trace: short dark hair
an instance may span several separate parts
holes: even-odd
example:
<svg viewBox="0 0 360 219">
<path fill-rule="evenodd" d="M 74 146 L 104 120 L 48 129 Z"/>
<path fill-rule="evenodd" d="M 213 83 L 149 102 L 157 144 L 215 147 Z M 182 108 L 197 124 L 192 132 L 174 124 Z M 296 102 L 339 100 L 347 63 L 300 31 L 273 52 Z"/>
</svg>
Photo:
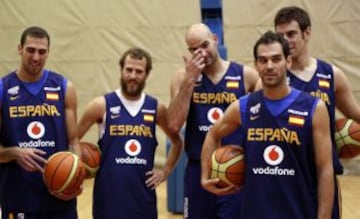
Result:
<svg viewBox="0 0 360 219">
<path fill-rule="evenodd" d="M 309 14 L 303 9 L 299 7 L 295 6 L 288 6 L 290 7 L 285 7 L 280 9 L 277 13 L 275 17 L 274 22 L 275 27 L 278 25 L 286 23 L 290 23 L 291 21 L 295 21 L 298 23 L 301 30 L 303 32 L 309 27 L 311 27 L 311 22 Z"/>
<path fill-rule="evenodd" d="M 282 47 L 283 53 L 286 59 L 289 56 L 290 52 L 289 44 L 288 43 L 286 39 L 281 34 L 273 32 L 274 31 L 268 31 L 262 35 L 257 41 L 254 46 L 253 50 L 253 54 L 256 61 L 258 57 L 257 50 L 260 44 L 268 45 L 274 43 L 278 42 Z"/>
<path fill-rule="evenodd" d="M 20 43 L 21 46 L 23 46 L 25 42 L 27 36 L 38 38 L 46 38 L 48 41 L 48 47 L 50 47 L 50 38 L 48 32 L 43 28 L 36 26 L 33 26 L 26 28 L 23 32 L 21 36 Z"/>
<path fill-rule="evenodd" d="M 121 69 L 123 69 L 125 62 L 126 57 L 129 56 L 134 59 L 138 59 L 140 60 L 144 58 L 145 58 L 146 62 L 146 73 L 149 73 L 152 69 L 152 59 L 150 54 L 146 51 L 140 48 L 134 47 L 133 47 L 124 52 L 119 61 L 119 66 L 120 64 Z"/>
</svg>

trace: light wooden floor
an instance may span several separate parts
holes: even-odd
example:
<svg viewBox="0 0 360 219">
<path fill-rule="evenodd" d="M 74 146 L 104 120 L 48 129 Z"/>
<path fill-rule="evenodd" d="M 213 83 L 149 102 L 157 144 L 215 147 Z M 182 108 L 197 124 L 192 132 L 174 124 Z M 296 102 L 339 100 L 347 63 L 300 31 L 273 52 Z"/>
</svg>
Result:
<svg viewBox="0 0 360 219">
<path fill-rule="evenodd" d="M 343 205 L 342 203 L 343 211 L 343 219 L 360 219 L 360 176 L 342 176 L 339 178 L 342 190 L 342 195 Z M 92 218 L 91 214 L 91 210 L 92 190 L 93 180 L 86 180 L 84 184 L 84 189 L 83 193 L 79 196 L 78 201 L 78 205 L 79 219 L 88 219 Z M 183 216 L 178 214 L 177 215 L 167 212 L 166 183 L 162 183 L 157 190 L 158 199 L 158 203 L 159 219 L 179 219 Z"/>
<path fill-rule="evenodd" d="M 92 192 L 93 180 L 91 179 L 87 179 L 89 180 L 85 180 L 83 193 L 78 197 L 78 209 L 79 219 L 91 219 L 92 217 L 91 210 L 92 212 Z M 174 214 L 170 212 L 167 211 L 167 207 L 166 186 L 166 182 L 163 182 L 157 189 L 158 205 L 158 209 L 159 219 L 181 219 L 183 218 L 181 214 Z"/>
</svg>

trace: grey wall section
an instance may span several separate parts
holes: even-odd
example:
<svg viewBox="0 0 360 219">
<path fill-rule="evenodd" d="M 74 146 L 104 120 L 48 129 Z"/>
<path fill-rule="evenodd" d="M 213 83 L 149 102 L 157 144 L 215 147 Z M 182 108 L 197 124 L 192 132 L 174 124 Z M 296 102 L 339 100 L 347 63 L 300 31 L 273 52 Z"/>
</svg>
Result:
<svg viewBox="0 0 360 219">
<path fill-rule="evenodd" d="M 187 27 L 192 23 L 201 22 L 200 1 L 194 0 L 102 0 L 31 0 L 0 0 L 0 77 L 17 68 L 19 64 L 19 58 L 17 54 L 17 47 L 22 29 L 33 24 L 45 27 L 51 35 L 51 45 L 50 56 L 46 67 L 62 73 L 76 84 L 79 106 L 78 114 L 81 115 L 86 104 L 90 99 L 115 89 L 119 87 L 119 73 L 118 60 L 123 51 L 132 46 L 138 46 L 148 50 L 154 56 L 154 67 L 146 87 L 146 92 L 157 97 L 166 105 L 169 101 L 169 84 L 171 75 L 179 68 L 183 66 L 182 55 L 187 53 L 184 41 L 184 34 Z M 297 5 L 303 7 L 309 11 L 313 22 L 313 37 L 311 43 L 311 50 L 314 55 L 324 59 L 342 68 L 348 77 L 358 101 L 360 100 L 360 16 L 360 1 L 356 0 L 251 0 L 223 0 L 224 33 L 225 41 L 228 51 L 228 58 L 246 64 L 252 64 L 252 46 L 261 33 L 273 28 L 273 17 L 279 8 L 286 5 Z M 158 160 L 163 161 L 165 154 L 165 141 L 162 133 L 158 132 L 159 137 Z M 98 139 L 95 126 L 85 138 L 94 142 Z"/>
</svg>

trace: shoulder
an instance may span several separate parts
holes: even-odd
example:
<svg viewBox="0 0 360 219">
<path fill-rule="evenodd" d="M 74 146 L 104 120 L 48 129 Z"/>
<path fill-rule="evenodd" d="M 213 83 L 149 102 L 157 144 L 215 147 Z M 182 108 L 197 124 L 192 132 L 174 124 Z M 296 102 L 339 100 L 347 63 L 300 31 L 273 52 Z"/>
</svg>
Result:
<svg viewBox="0 0 360 219">
<path fill-rule="evenodd" d="M 158 99 L 155 97 L 151 95 L 147 94 L 145 94 L 145 100 L 149 105 L 149 103 L 151 104 L 158 105 L 159 103 Z"/>
<path fill-rule="evenodd" d="M 237 68 L 243 68 L 243 65 L 241 63 L 233 61 L 225 61 L 229 63 L 229 66 Z"/>
<path fill-rule="evenodd" d="M 316 58 L 313 58 L 316 60 L 316 64 L 318 71 L 320 68 L 320 71 L 324 71 L 324 73 L 330 74 L 334 74 L 335 72 L 334 66 L 335 68 L 335 66 L 331 64 L 324 60 Z"/>
<path fill-rule="evenodd" d="M 2 77 L 1 76 L 1 81 L 6 84 L 7 83 L 13 81 L 13 79 L 17 77 L 15 71 L 11 72 L 7 74 Z"/>
<path fill-rule="evenodd" d="M 158 101 L 156 112 L 157 110 L 156 115 L 156 119 L 157 123 L 162 123 L 166 121 L 167 115 L 167 108 L 163 103 L 159 102 Z"/>
<path fill-rule="evenodd" d="M 247 65 L 245 65 L 244 68 L 244 79 L 247 84 L 248 88 L 248 91 L 255 91 L 256 89 L 257 84 L 259 79 L 259 75 L 257 71 L 252 67 Z"/>
<path fill-rule="evenodd" d="M 106 104 L 105 97 L 103 96 L 99 96 L 90 100 L 87 104 L 82 115 L 81 122 L 85 121 L 90 122 L 88 121 L 92 121 L 100 123 L 103 121 L 104 116 L 106 113 Z M 114 114 L 119 113 L 117 112 L 121 109 L 114 108 L 112 112 L 114 112 Z"/>
<path fill-rule="evenodd" d="M 89 101 L 88 106 L 91 110 L 100 110 L 98 111 L 103 112 L 106 106 L 106 103 L 105 96 L 99 96 L 97 97 L 96 97 Z"/>
<path fill-rule="evenodd" d="M 258 78 L 258 74 L 256 70 L 252 67 L 248 65 L 244 65 L 233 61 L 230 61 L 230 66 L 233 68 L 239 68 L 243 70 L 243 74 L 246 76 L 255 77 L 253 78 Z"/>
<path fill-rule="evenodd" d="M 344 76 L 346 75 L 344 74 L 343 70 L 338 67 L 334 65 L 330 65 L 333 71 L 334 75 L 335 78 L 337 75 Z"/>
<path fill-rule="evenodd" d="M 64 91 L 67 97 L 68 96 L 74 96 L 75 98 L 76 94 L 76 90 L 74 84 L 73 85 L 72 81 L 64 79 L 62 84 L 63 84 L 62 86 L 64 87 Z"/>
<path fill-rule="evenodd" d="M 318 65 L 322 65 L 323 67 L 328 69 L 328 71 L 332 73 L 334 82 L 335 84 L 335 91 L 340 88 L 340 89 L 347 85 L 347 78 L 343 70 L 337 66 L 334 65 L 318 59 Z"/>
<path fill-rule="evenodd" d="M 317 63 L 318 67 L 321 67 L 326 73 L 331 74 L 334 82 L 334 86 L 335 92 L 339 91 L 340 90 L 347 90 L 348 88 L 348 80 L 343 70 L 336 66 L 320 59 L 317 59 Z"/>
<path fill-rule="evenodd" d="M 66 77 L 59 73 L 51 70 L 45 69 L 44 72 L 45 70 L 48 74 L 48 78 L 53 78 L 61 80 L 63 80 L 67 81 L 68 79 Z"/>
<path fill-rule="evenodd" d="M 2 80 L 9 77 L 14 77 L 16 75 L 15 71 L 11 71 L 13 72 L 10 72 L 1 77 L 1 81 Z"/>
<path fill-rule="evenodd" d="M 177 80 L 179 82 L 183 80 L 185 76 L 186 71 L 185 68 L 179 68 L 181 69 L 177 69 L 172 76 L 173 81 L 174 80 Z"/>
<path fill-rule="evenodd" d="M 248 65 L 244 65 L 244 74 L 249 74 L 258 76 L 258 74 L 256 70 L 252 67 Z"/>
<path fill-rule="evenodd" d="M 166 112 L 167 108 L 168 107 L 164 106 L 166 105 L 160 102 L 157 102 L 157 112 L 159 113 Z"/>
<path fill-rule="evenodd" d="M 90 101 L 92 102 L 97 106 L 105 106 L 105 96 L 99 96 L 94 98 Z"/>
<path fill-rule="evenodd" d="M 228 64 L 229 68 L 230 68 L 235 71 L 242 71 L 244 75 L 245 74 L 251 74 L 255 72 L 256 72 L 255 69 L 249 66 L 241 64 L 241 63 L 233 61 L 227 61 L 230 63 Z"/>
<path fill-rule="evenodd" d="M 171 78 L 170 85 L 170 96 L 173 98 L 180 89 L 181 83 L 183 83 L 185 78 L 186 72 L 187 71 L 183 68 L 179 68 L 181 69 L 176 70 L 173 74 Z"/>
</svg>

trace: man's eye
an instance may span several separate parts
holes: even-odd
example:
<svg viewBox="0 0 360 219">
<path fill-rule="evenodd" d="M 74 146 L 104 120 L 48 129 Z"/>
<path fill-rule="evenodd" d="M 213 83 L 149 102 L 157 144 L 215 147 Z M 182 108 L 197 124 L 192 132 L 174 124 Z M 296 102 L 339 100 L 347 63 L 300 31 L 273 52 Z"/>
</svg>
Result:
<svg viewBox="0 0 360 219">
<path fill-rule="evenodd" d="M 35 51 L 35 49 L 33 48 L 27 48 L 26 51 L 30 53 L 34 53 Z"/>
<path fill-rule="evenodd" d="M 266 59 L 260 58 L 257 60 L 261 63 L 266 63 Z"/>
<path fill-rule="evenodd" d="M 26 48 L 26 50 L 27 52 L 32 54 L 36 52 L 37 52 L 41 55 L 43 55 L 47 53 L 47 50 L 45 49 L 40 49 L 38 50 L 34 48 Z"/>
<path fill-rule="evenodd" d="M 39 54 L 41 55 L 46 54 L 47 51 L 45 50 L 39 50 Z"/>
<path fill-rule="evenodd" d="M 206 49 L 208 47 L 209 43 L 207 42 L 206 42 L 202 44 L 201 47 L 201 48 Z"/>
<path fill-rule="evenodd" d="M 196 50 L 197 49 L 188 49 L 191 54 L 193 54 Z"/>
</svg>

